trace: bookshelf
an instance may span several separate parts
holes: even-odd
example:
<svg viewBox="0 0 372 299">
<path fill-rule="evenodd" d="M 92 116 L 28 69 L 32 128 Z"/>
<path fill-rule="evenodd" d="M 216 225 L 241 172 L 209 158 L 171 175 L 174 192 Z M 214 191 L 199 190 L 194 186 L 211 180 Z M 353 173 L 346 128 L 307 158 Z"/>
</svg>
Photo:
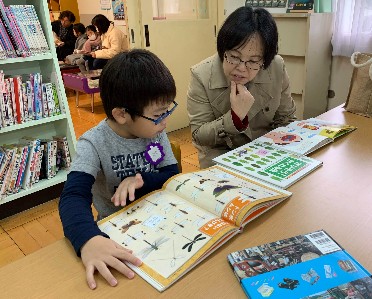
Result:
<svg viewBox="0 0 372 299">
<path fill-rule="evenodd" d="M 328 102 L 328 93 L 331 71 L 331 63 L 332 59 L 331 52 L 332 20 L 332 13 L 311 13 L 275 14 L 274 12 L 273 16 L 277 24 L 279 35 L 279 53 L 283 58 L 290 78 L 292 95 L 297 107 L 297 114 L 298 119 L 305 119 L 318 116 L 327 110 Z"/>
<path fill-rule="evenodd" d="M 72 158 L 75 154 L 76 139 L 71 118 L 66 96 L 64 89 L 54 46 L 47 1 L 43 0 L 3 0 L 5 6 L 12 5 L 33 5 L 36 11 L 50 49 L 50 53 L 22 58 L 15 58 L 0 60 L 0 68 L 7 75 L 13 76 L 38 72 L 42 74 L 43 82 L 55 82 L 62 112 L 60 115 L 49 117 L 10 126 L 0 129 L 0 134 L 1 144 L 8 144 L 17 143 L 22 136 L 27 136 L 44 139 L 57 135 L 61 135 L 66 136 L 69 146 L 69 151 Z M 22 189 L 17 193 L 5 196 L 0 201 L 0 205 L 50 187 L 65 181 L 67 177 L 67 170 L 60 170 L 56 176 L 50 179 L 43 179 L 33 185 L 32 188 L 26 190 Z"/>
</svg>

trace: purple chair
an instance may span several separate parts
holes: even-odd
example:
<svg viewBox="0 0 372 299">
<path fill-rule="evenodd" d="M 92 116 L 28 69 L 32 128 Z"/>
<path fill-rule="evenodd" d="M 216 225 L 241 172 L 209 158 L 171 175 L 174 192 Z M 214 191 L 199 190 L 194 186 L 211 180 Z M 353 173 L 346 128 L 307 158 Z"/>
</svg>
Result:
<svg viewBox="0 0 372 299">
<path fill-rule="evenodd" d="M 64 73 L 63 75 L 62 73 L 64 84 L 64 86 L 73 90 L 76 92 L 76 106 L 79 107 L 79 92 L 81 92 L 92 95 L 91 96 L 91 108 L 92 114 L 94 111 L 94 95 L 95 93 L 99 93 L 100 91 L 99 87 L 95 88 L 90 88 L 88 85 L 88 78 L 81 75 L 70 73 Z"/>
</svg>

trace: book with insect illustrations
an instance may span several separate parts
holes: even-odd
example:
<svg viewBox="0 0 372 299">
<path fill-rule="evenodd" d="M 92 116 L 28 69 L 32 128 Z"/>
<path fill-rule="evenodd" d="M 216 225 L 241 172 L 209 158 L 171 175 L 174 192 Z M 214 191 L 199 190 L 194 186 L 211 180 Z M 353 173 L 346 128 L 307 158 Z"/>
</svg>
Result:
<svg viewBox="0 0 372 299">
<path fill-rule="evenodd" d="M 119 244 L 129 249 L 144 262 L 139 268 L 127 263 L 132 269 L 158 290 L 162 291 L 171 285 L 225 242 L 241 231 L 244 225 L 290 196 L 290 192 L 261 183 L 253 179 L 247 178 L 220 166 L 215 166 L 202 170 L 177 175 L 167 180 L 162 189 L 153 192 L 139 199 L 128 206 L 99 222 L 99 228 Z"/>
<path fill-rule="evenodd" d="M 228 261 L 247 296 L 252 299 L 264 298 L 277 299 L 316 299 L 337 298 L 344 299 L 349 298 L 372 299 L 372 281 L 371 274 L 323 230 L 313 232 L 233 252 L 228 255 Z"/>
<path fill-rule="evenodd" d="M 217 163 L 234 170 L 271 184 L 278 187 L 286 189 L 287 188 L 314 170 L 322 165 L 322 162 L 306 156 L 279 148 L 267 142 L 262 142 L 258 140 L 255 140 L 249 143 L 228 152 L 213 159 Z"/>
</svg>

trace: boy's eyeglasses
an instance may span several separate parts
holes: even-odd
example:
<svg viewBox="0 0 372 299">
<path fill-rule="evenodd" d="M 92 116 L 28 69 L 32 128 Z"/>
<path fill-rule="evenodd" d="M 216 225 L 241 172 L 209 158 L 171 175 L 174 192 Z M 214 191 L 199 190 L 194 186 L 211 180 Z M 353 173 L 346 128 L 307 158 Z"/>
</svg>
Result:
<svg viewBox="0 0 372 299">
<path fill-rule="evenodd" d="M 144 118 L 151 121 L 156 125 L 157 125 L 160 123 L 171 114 L 172 114 L 175 109 L 178 105 L 179 104 L 172 100 L 173 106 L 172 108 L 167 110 L 156 119 L 151 118 L 138 113 L 130 109 L 126 108 L 124 108 L 126 111 L 131 112 L 137 116 Z"/>
<path fill-rule="evenodd" d="M 252 70 L 260 70 L 262 67 L 262 62 L 261 64 L 262 58 L 258 61 L 250 61 L 252 60 L 244 61 L 240 59 L 240 58 L 236 56 L 231 54 L 232 53 L 225 52 L 224 56 L 227 62 L 234 65 L 239 65 L 242 63 L 244 63 L 245 67 Z"/>
</svg>

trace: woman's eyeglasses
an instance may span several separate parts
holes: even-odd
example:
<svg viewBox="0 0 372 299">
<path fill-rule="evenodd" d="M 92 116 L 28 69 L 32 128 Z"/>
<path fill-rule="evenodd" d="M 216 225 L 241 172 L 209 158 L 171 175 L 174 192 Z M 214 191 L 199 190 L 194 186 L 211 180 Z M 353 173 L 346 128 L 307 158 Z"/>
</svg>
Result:
<svg viewBox="0 0 372 299">
<path fill-rule="evenodd" d="M 261 69 L 263 64 L 261 63 L 262 59 L 262 58 L 258 61 L 250 61 L 252 60 L 244 61 L 240 59 L 240 58 L 236 56 L 231 54 L 232 53 L 225 52 L 224 56 L 227 62 L 233 65 L 239 65 L 242 63 L 244 63 L 245 67 L 252 70 L 259 70 Z"/>
<path fill-rule="evenodd" d="M 172 108 L 167 110 L 156 119 L 151 118 L 138 113 L 130 109 L 126 108 L 124 108 L 125 110 L 134 114 L 137 116 L 144 118 L 151 121 L 156 125 L 157 125 L 160 123 L 171 114 L 172 114 L 175 109 L 178 105 L 175 101 L 172 101 L 173 105 L 173 107 Z"/>
</svg>

